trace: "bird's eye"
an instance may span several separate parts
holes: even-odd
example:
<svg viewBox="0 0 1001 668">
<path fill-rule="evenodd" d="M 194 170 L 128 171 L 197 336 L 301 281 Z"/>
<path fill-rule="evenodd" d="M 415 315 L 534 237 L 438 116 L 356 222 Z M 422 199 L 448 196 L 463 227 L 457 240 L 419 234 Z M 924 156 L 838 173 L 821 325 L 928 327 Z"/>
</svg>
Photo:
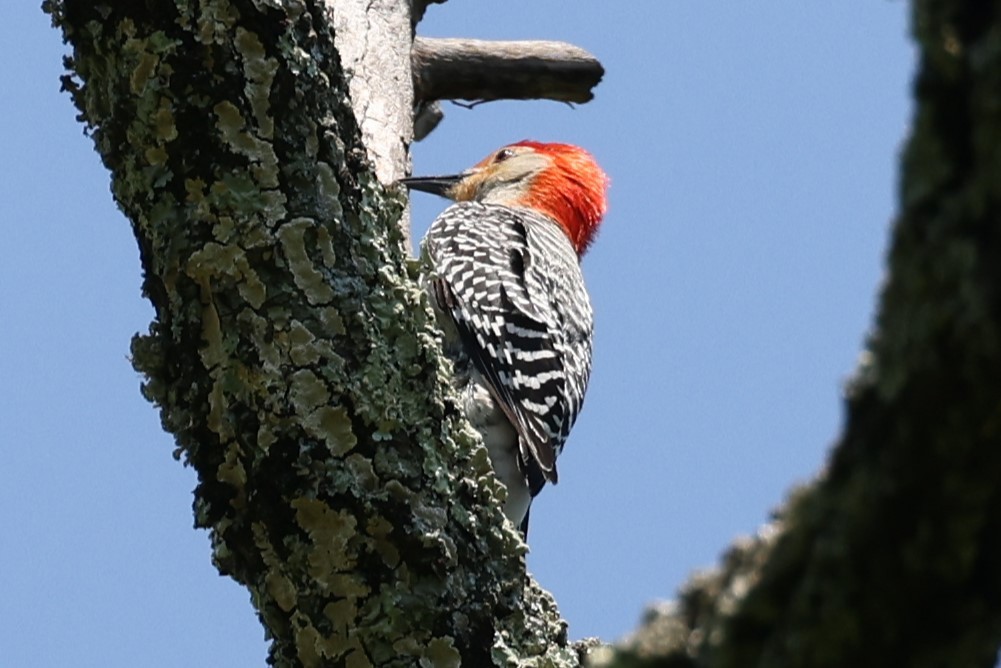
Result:
<svg viewBox="0 0 1001 668">
<path fill-rule="evenodd" d="M 514 156 L 515 155 L 515 151 L 509 148 L 505 148 L 497 153 L 494 159 L 494 163 L 499 163 L 504 161 Z"/>
</svg>

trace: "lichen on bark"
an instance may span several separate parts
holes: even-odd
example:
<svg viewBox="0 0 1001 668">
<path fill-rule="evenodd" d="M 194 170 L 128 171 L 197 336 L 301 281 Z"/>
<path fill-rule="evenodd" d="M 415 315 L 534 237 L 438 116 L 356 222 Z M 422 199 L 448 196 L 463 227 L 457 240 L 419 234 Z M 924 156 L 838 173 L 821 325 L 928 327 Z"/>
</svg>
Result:
<svg viewBox="0 0 1001 668">
<path fill-rule="evenodd" d="M 577 664 L 553 600 L 524 575 L 524 546 L 497 510 L 503 492 L 489 472 L 489 463 L 452 400 L 424 297 L 417 287 L 398 222 L 404 195 L 377 182 L 351 106 L 327 12 L 322 3 L 227 0 L 118 2 L 50 1 L 45 5 L 72 48 L 64 83 L 111 174 L 114 197 L 133 225 L 144 268 L 143 289 L 157 312 L 148 334 L 134 337 L 133 364 L 145 375 L 144 394 L 159 407 L 164 428 L 176 436 L 177 455 L 199 473 L 194 505 L 197 526 L 210 529 L 217 567 L 246 586 L 272 641 L 269 661 L 276 665 L 549 665 Z"/>
</svg>

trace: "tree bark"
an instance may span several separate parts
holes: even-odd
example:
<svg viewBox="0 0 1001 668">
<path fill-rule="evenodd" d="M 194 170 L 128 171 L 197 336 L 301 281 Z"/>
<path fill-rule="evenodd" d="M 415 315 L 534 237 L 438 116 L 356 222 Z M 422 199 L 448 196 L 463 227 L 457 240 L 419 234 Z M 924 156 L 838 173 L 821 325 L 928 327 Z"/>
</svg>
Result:
<svg viewBox="0 0 1001 668">
<path fill-rule="evenodd" d="M 251 0 L 49 1 L 46 6 L 73 49 L 64 81 L 111 175 L 114 198 L 132 222 L 144 267 L 144 289 L 157 313 L 148 333 L 133 340 L 134 365 L 147 376 L 142 391 L 160 408 L 163 427 L 176 436 L 177 455 L 198 472 L 194 506 L 197 526 L 210 529 L 218 569 L 246 586 L 272 641 L 269 662 L 277 666 L 575 665 L 579 662 L 552 599 L 525 575 L 523 542 L 501 519 L 500 488 L 452 397 L 424 296 L 416 285 L 399 221 L 405 194 L 385 184 L 404 172 L 410 107 L 408 3 L 341 3 L 329 8 L 313 0 L 274 3 Z M 406 48 L 369 49 L 379 31 L 406 41 Z M 361 90 L 347 81 L 383 76 L 380 84 Z"/>
<path fill-rule="evenodd" d="M 917 0 L 913 4 L 913 29 L 921 50 L 915 87 L 916 114 L 902 163 L 901 210 L 891 241 L 888 276 L 868 350 L 847 391 L 845 428 L 827 468 L 814 483 L 794 494 L 773 524 L 731 548 L 719 569 L 697 576 L 683 588 L 678 601 L 652 611 L 642 629 L 616 651 L 598 650 L 592 663 L 597 666 L 829 666 L 988 667 L 996 665 L 1001 636 L 1001 6 L 997 2 Z"/>
<path fill-rule="evenodd" d="M 597 58 L 581 48 L 564 42 L 542 41 L 493 41 L 462 39 L 417 37 L 414 41 L 413 62 L 415 94 L 419 102 L 424 103 L 445 99 L 481 102 L 503 99 L 546 99 L 584 104 L 593 98 L 592 90 L 604 76 L 604 70 Z"/>
</svg>

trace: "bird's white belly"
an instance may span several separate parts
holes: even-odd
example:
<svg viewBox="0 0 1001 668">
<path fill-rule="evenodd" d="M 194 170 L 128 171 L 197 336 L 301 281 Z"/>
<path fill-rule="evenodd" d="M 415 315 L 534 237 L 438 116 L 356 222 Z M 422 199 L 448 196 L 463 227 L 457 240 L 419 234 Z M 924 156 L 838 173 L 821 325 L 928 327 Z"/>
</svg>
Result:
<svg viewBox="0 0 1001 668">
<path fill-rule="evenodd" d="M 478 377 L 467 385 L 463 393 L 464 412 L 470 421 L 480 434 L 489 455 L 496 477 L 507 487 L 508 495 L 503 512 L 516 526 L 520 525 L 529 508 L 531 497 L 526 479 L 518 465 L 518 437 L 513 427 Z"/>
</svg>

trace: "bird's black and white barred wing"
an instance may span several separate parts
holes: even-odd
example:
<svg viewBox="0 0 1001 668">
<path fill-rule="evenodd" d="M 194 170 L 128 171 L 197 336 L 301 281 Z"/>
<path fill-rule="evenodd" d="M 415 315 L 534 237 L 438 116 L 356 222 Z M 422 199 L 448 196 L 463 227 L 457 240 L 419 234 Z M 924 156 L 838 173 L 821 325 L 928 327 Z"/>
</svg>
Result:
<svg viewBox="0 0 1001 668">
<path fill-rule="evenodd" d="M 426 237 L 424 251 L 431 266 L 431 291 L 437 307 L 454 325 L 464 348 L 520 437 L 521 462 L 534 496 L 547 480 L 557 481 L 556 459 L 581 408 L 590 372 L 593 318 L 577 256 L 565 235 L 555 222 L 531 210 L 463 201 L 448 208 L 434 222 Z"/>
</svg>

